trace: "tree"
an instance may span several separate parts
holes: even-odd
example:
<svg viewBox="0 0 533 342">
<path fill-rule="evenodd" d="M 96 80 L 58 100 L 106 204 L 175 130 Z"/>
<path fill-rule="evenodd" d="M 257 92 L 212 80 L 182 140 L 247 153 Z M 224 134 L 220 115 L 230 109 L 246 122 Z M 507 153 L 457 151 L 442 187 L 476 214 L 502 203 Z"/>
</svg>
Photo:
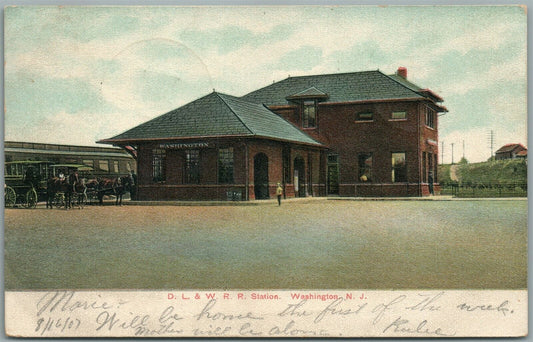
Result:
<svg viewBox="0 0 533 342">
<path fill-rule="evenodd" d="M 459 164 L 468 164 L 468 160 L 467 159 L 463 157 L 458 163 Z"/>
</svg>

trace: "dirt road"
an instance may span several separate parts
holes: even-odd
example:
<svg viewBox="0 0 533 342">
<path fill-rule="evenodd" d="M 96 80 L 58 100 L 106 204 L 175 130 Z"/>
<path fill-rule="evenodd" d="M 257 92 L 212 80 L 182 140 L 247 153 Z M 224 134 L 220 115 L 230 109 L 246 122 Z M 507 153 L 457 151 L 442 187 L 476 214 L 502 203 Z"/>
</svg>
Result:
<svg viewBox="0 0 533 342">
<path fill-rule="evenodd" d="M 94 289 L 109 288 L 176 289 L 198 289 L 321 288 L 338 289 L 353 288 L 366 289 L 451 288 L 525 288 L 527 284 L 527 201 L 323 201 L 308 203 L 284 203 L 280 208 L 276 205 L 216 207 L 140 206 L 89 206 L 82 210 L 10 209 L 5 210 L 5 289 L 39 289 L 62 288 Z"/>
</svg>

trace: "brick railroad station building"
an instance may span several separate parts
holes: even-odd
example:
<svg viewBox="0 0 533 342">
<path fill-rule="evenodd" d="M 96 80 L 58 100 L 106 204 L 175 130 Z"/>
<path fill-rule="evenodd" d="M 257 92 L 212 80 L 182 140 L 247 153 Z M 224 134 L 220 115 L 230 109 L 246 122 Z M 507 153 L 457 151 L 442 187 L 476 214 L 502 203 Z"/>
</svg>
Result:
<svg viewBox="0 0 533 342">
<path fill-rule="evenodd" d="M 116 136 L 99 142 L 122 147 L 137 154 L 138 176 L 138 199 L 143 200 L 244 200 L 274 198 L 277 182 L 282 183 L 286 197 L 327 196 L 423 196 L 429 194 L 429 181 L 433 181 L 435 191 L 439 190 L 437 177 L 438 149 L 438 113 L 448 111 L 441 104 L 442 98 L 430 90 L 420 88 L 407 80 L 407 70 L 400 67 L 395 75 L 389 75 L 376 71 L 291 77 L 239 97 L 214 92 Z"/>
</svg>

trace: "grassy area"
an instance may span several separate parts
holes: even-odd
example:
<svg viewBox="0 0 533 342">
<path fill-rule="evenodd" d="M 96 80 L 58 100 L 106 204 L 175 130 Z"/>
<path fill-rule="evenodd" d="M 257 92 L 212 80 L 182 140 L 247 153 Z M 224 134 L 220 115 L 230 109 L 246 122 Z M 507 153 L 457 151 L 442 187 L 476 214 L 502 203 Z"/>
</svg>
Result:
<svg viewBox="0 0 533 342">
<path fill-rule="evenodd" d="M 468 184 L 471 183 L 498 184 L 521 183 L 527 183 L 527 163 L 523 160 L 519 159 L 494 161 L 481 163 L 465 164 L 459 166 L 457 172 L 460 182 Z"/>
<path fill-rule="evenodd" d="M 458 164 L 454 165 L 457 180 L 451 180 L 451 165 L 439 165 L 438 169 L 439 175 L 439 182 L 442 186 L 442 190 L 441 194 L 452 195 L 459 197 L 527 197 L 527 161 L 520 159 L 513 160 L 506 160 L 467 164 Z"/>
<path fill-rule="evenodd" d="M 438 165 L 438 171 L 437 169 L 438 175 L 438 180 L 440 184 L 449 184 L 453 181 L 451 181 L 450 172 L 451 164 L 440 164 L 442 165 Z"/>
<path fill-rule="evenodd" d="M 303 204 L 286 201 L 280 208 L 275 205 L 220 207 L 147 207 L 125 206 L 88 207 L 83 210 L 9 209 L 5 210 L 5 288 L 9 290 L 70 288 L 77 289 L 336 289 L 490 288 L 511 289 L 527 288 L 527 201 L 324 201 Z"/>
</svg>

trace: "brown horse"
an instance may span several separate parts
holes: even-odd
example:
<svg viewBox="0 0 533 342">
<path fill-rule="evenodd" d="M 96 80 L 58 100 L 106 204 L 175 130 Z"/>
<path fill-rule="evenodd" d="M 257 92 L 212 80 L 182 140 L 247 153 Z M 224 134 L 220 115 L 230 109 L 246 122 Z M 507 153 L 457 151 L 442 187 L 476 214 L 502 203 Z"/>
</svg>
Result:
<svg viewBox="0 0 533 342">
<path fill-rule="evenodd" d="M 47 195 L 46 208 L 52 208 L 55 204 L 56 197 L 60 194 L 64 194 L 68 191 L 69 185 L 65 178 L 62 179 L 57 177 L 52 177 L 47 180 Z"/>
<path fill-rule="evenodd" d="M 85 179 L 81 178 L 78 178 L 72 186 L 73 186 L 72 200 L 76 199 L 77 206 L 81 209 L 82 209 L 87 201 L 87 187 L 85 183 Z"/>
<path fill-rule="evenodd" d="M 63 196 L 65 209 L 72 208 L 73 200 L 76 199 L 77 204 L 80 209 L 82 208 L 87 196 L 86 193 L 87 188 L 83 180 L 78 177 L 77 173 L 73 173 L 67 178 L 63 178 L 63 179 L 55 177 L 48 179 L 47 184 L 47 199 L 46 208 L 52 208 L 56 199 L 60 196 Z"/>
<path fill-rule="evenodd" d="M 91 202 L 92 205 L 92 200 L 96 195 L 98 198 L 99 190 L 99 182 L 96 178 L 94 179 L 89 179 L 85 181 L 86 190 L 86 194 Z"/>
<path fill-rule="evenodd" d="M 116 196 L 116 205 L 122 205 L 123 195 L 127 192 L 131 192 L 132 182 L 133 184 L 131 175 L 114 178 L 103 178 L 99 180 L 98 185 L 98 194 L 99 204 L 103 206 L 103 197 L 106 195 L 112 195 Z"/>
</svg>

